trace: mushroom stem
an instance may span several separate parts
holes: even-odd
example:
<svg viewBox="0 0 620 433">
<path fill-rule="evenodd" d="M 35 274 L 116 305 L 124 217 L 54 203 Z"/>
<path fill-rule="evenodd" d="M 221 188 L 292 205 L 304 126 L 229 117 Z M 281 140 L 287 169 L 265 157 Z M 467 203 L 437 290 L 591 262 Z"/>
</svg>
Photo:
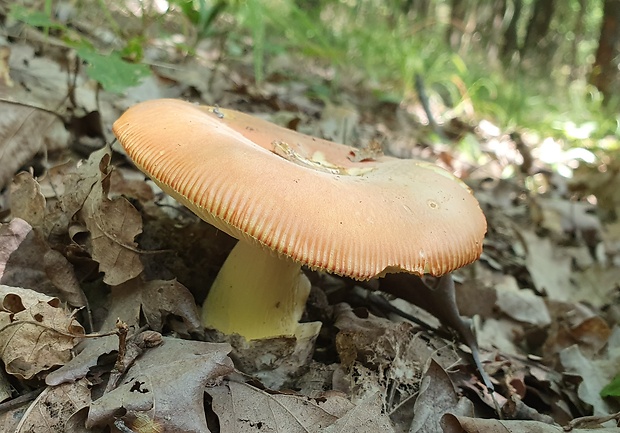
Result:
<svg viewBox="0 0 620 433">
<path fill-rule="evenodd" d="M 214 328 L 226 334 L 236 333 L 250 340 L 282 336 L 292 336 L 298 333 L 299 321 L 303 313 L 310 290 L 310 282 L 301 270 L 301 265 L 289 259 L 279 257 L 266 251 L 259 246 L 243 241 L 239 241 L 226 260 L 212 286 L 202 309 L 202 319 L 205 326 Z"/>
</svg>

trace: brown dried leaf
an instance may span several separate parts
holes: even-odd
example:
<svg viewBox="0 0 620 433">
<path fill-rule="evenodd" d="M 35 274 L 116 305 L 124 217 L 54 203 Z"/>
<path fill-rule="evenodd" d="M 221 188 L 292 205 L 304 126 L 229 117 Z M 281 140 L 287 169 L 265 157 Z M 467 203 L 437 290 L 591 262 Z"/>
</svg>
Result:
<svg viewBox="0 0 620 433">
<path fill-rule="evenodd" d="M 550 303 L 551 310 L 553 313 L 554 319 L 547 332 L 547 338 L 543 347 L 543 353 L 550 359 L 554 357 L 565 348 L 578 344 L 580 350 L 587 358 L 591 358 L 601 351 L 607 343 L 612 331 L 604 319 L 598 315 L 596 311 L 587 305 L 582 304 Z"/>
<path fill-rule="evenodd" d="M 620 327 L 615 327 L 608 343 L 605 353 L 599 356 L 594 359 L 585 357 L 577 345 L 570 346 L 560 352 L 560 360 L 567 373 L 575 374 L 582 377 L 583 379 L 578 388 L 578 394 L 580 399 L 584 402 L 592 406 L 594 415 L 606 415 L 620 411 L 620 405 L 611 399 L 604 399 L 600 396 L 600 392 L 613 378 L 617 374 L 620 361 Z"/>
<path fill-rule="evenodd" d="M 344 371 L 338 383 L 333 388 L 346 392 L 354 402 L 358 399 L 362 400 L 378 392 L 382 396 L 384 410 L 390 413 L 412 397 L 419 389 L 421 369 L 429 358 L 433 357 L 445 368 L 458 364 L 460 360 L 459 354 L 442 340 L 417 334 L 411 324 L 404 322 L 399 323 L 376 317 L 362 309 L 353 310 L 345 304 L 337 304 L 334 310 L 336 319 L 335 325 L 339 330 L 336 339 L 336 349 L 341 360 Z"/>
<path fill-rule="evenodd" d="M 263 430 L 275 432 L 299 433 L 318 432 L 335 422 L 337 417 L 321 408 L 316 402 L 299 396 L 278 394 L 272 395 L 244 383 L 230 382 L 206 391 L 213 398 L 212 405 L 213 411 L 218 415 L 221 433 L 245 433 Z"/>
<path fill-rule="evenodd" d="M 92 153 L 87 160 L 82 160 L 76 163 L 71 161 L 51 168 L 43 178 L 39 179 L 42 191 L 47 200 L 47 214 L 45 220 L 45 233 L 49 236 L 62 237 L 66 234 L 75 214 L 82 208 L 95 183 L 100 180 L 100 163 L 103 158 L 109 158 L 110 151 L 107 147 Z"/>
<path fill-rule="evenodd" d="M 118 336 L 111 335 L 99 338 L 86 340 L 77 348 L 82 350 L 73 359 L 63 366 L 47 375 L 45 381 L 48 386 L 56 386 L 64 383 L 71 382 L 84 378 L 88 373 L 90 368 L 96 365 L 99 357 L 117 351 L 119 346 Z M 108 330 L 113 330 L 109 327 Z"/>
<path fill-rule="evenodd" d="M 193 297 L 186 287 L 175 280 L 169 281 L 158 280 L 145 282 L 139 279 L 134 279 L 116 287 L 112 287 L 112 305 L 121 305 L 127 310 L 123 313 L 116 311 L 114 316 L 109 315 L 110 319 L 120 318 L 131 326 L 138 324 L 141 312 L 151 330 L 161 331 L 168 317 L 173 315 L 179 318 L 184 322 L 186 329 L 191 330 L 202 328 L 200 317 Z"/>
<path fill-rule="evenodd" d="M 561 426 L 547 424 L 536 421 L 502 421 L 489 419 L 474 418 L 445 414 L 440 422 L 444 433 L 478 433 L 482 432 L 489 433 L 561 433 L 565 431 Z M 604 428 L 595 430 L 598 433 L 618 433 L 618 428 Z M 571 433 L 592 433 L 593 430 L 587 429 L 571 429 Z"/>
<path fill-rule="evenodd" d="M 570 282 L 572 258 L 564 251 L 556 247 L 549 238 L 540 238 L 533 231 L 523 230 L 521 235 L 526 244 L 528 253 L 526 257 L 526 267 L 530 274 L 538 292 L 547 293 L 551 299 L 562 301 L 575 301 L 585 294 L 580 294 Z"/>
<path fill-rule="evenodd" d="M 330 426 L 323 430 L 326 433 L 371 433 L 380 432 L 385 433 L 396 432 L 388 416 L 382 412 L 381 397 L 377 394 L 366 398 L 359 402 L 350 410 Z M 331 403 L 333 399 L 328 399 L 327 403 Z"/>
<path fill-rule="evenodd" d="M 462 399 L 463 402 L 467 402 L 470 404 L 461 403 L 461 407 L 459 407 L 460 400 L 456 393 L 454 386 L 447 373 L 437 362 L 430 358 L 426 364 L 420 390 L 414 406 L 414 417 L 408 433 L 433 433 L 438 431 L 440 419 L 445 413 L 452 412 L 463 413 L 464 408 L 468 412 L 467 415 L 473 415 L 473 406 L 469 400 Z"/>
<path fill-rule="evenodd" d="M 394 432 L 389 420 L 381 411 L 381 403 L 378 397 L 365 399 L 357 407 L 343 397 L 333 394 L 316 400 L 305 397 L 287 394 L 271 394 L 244 383 L 228 382 L 220 386 L 206 390 L 213 398 L 212 406 L 220 421 L 220 432 L 225 433 L 249 433 L 263 431 L 294 433 L 328 432 L 333 433 Z"/>
<path fill-rule="evenodd" d="M 37 374 L 54 366 L 66 364 L 71 358 L 71 351 L 75 346 L 78 338 L 85 331 L 68 310 L 62 307 L 58 299 L 49 297 L 21 288 L 0 285 L 0 295 L 4 312 L 0 310 L 0 355 L 6 367 L 7 372 L 24 379 L 29 379 Z"/>
<path fill-rule="evenodd" d="M 15 433 L 26 433 L 38 431 L 57 432 L 63 432 L 68 431 L 65 427 L 66 423 L 75 413 L 89 405 L 91 400 L 89 385 L 85 379 L 75 383 L 68 383 L 55 387 L 47 387 L 31 404 L 16 428 Z"/>
<path fill-rule="evenodd" d="M 28 222 L 34 228 L 42 230 L 46 211 L 46 205 L 45 198 L 41 192 L 40 186 L 29 172 L 21 172 L 14 177 L 10 187 L 11 215 L 15 218 L 20 218 Z"/>
<path fill-rule="evenodd" d="M 184 286 L 175 281 L 159 281 L 144 282 L 139 279 L 135 279 L 116 287 L 112 287 L 111 306 L 101 329 L 104 332 L 112 331 L 118 318 L 133 328 L 140 328 L 140 317 L 143 315 L 150 329 L 161 331 L 168 317 L 172 315 L 179 318 L 183 321 L 183 326 L 170 326 L 179 333 L 201 327 L 200 317 L 191 294 Z M 56 385 L 68 381 L 73 381 L 86 376 L 90 368 L 96 365 L 99 356 L 118 350 L 118 338 L 113 335 L 94 339 L 89 339 L 82 344 L 80 353 L 66 365 L 48 375 L 45 382 L 49 385 Z"/>
<path fill-rule="evenodd" d="M 37 108 L 5 101 L 0 101 L 0 110 L 3 114 L 0 118 L 0 189 L 6 185 L 17 170 L 45 148 L 49 149 L 67 147 L 69 140 L 69 134 L 60 118 Z M 5 98 L 7 94 L 0 85 L 0 98 Z"/>
<path fill-rule="evenodd" d="M 121 409 L 127 413 L 121 418 L 130 429 L 142 423 L 149 423 L 152 427 L 162 429 L 155 431 L 210 432 L 207 426 L 203 403 L 203 394 L 206 386 L 211 386 L 219 381 L 221 377 L 233 371 L 232 361 L 226 356 L 232 348 L 226 344 L 189 341 L 165 337 L 162 345 L 146 351 L 127 372 L 123 384 L 116 389 L 106 394 L 92 404 L 88 416 L 87 427 L 112 423 Z"/>
<path fill-rule="evenodd" d="M 27 222 L 16 217 L 9 224 L 0 224 L 0 284 L 26 288 L 51 296 L 58 297 L 75 307 L 81 307 L 86 305 L 86 299 L 72 268 L 68 261 L 57 251 L 53 250 Z"/>
<path fill-rule="evenodd" d="M 543 299 L 530 290 L 520 290 L 515 279 L 511 277 L 513 284 L 507 287 L 498 288 L 496 305 L 502 311 L 509 316 L 518 321 L 538 326 L 548 326 L 551 322 L 551 317 Z"/>
<path fill-rule="evenodd" d="M 0 371 L 0 402 L 4 402 L 6 400 L 10 399 L 12 395 L 13 387 L 9 381 L 8 376 L 5 371 Z M 1 426 L 1 421 L 0 424 Z"/>
<path fill-rule="evenodd" d="M 142 222 L 139 212 L 124 198 L 120 197 L 110 201 L 108 197 L 110 182 L 109 175 L 111 170 L 109 166 L 110 154 L 108 149 L 101 159 L 99 166 L 99 181 L 94 184 L 78 215 L 90 233 L 90 250 L 92 258 L 99 263 L 100 271 L 104 273 L 104 283 L 111 285 L 119 285 L 137 276 L 142 272 L 143 268 L 134 238 L 142 231 Z"/>
</svg>

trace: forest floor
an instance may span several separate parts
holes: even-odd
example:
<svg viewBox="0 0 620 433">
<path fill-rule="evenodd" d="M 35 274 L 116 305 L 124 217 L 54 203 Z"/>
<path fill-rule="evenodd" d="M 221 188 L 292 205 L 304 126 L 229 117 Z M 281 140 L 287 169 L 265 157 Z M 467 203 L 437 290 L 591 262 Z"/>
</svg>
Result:
<svg viewBox="0 0 620 433">
<path fill-rule="evenodd" d="M 228 61 L 210 47 L 193 57 L 158 63 L 141 83 L 120 95 L 101 90 L 61 42 L 32 36 L 27 38 L 7 39 L 0 48 L 0 240 L 0 354 L 4 368 L 0 375 L 0 430 L 6 432 L 47 431 L 88 432 L 255 432 L 498 432 L 617 431 L 620 385 L 608 386 L 620 371 L 620 234 L 618 161 L 584 162 L 579 149 L 565 150 L 561 142 L 525 129 L 505 131 L 468 109 L 452 110 L 431 94 L 430 109 L 438 127 L 430 127 L 427 114 L 417 99 L 397 104 L 375 100 L 372 90 L 361 81 L 346 83 L 330 101 L 311 97 L 315 83 L 328 81 L 330 69 L 282 55 L 281 74 L 271 74 L 256 86 L 251 62 Z M 304 359 L 295 378 L 273 370 L 280 352 L 290 350 L 288 339 L 268 340 L 253 349 L 274 356 L 268 371 L 262 372 L 238 340 L 232 355 L 228 343 L 205 342 L 213 337 L 202 329 L 197 308 L 234 242 L 162 193 L 134 167 L 112 134 L 111 125 L 127 108 L 145 99 L 176 98 L 249 112 L 299 131 L 362 148 L 381 145 L 384 154 L 435 162 L 463 179 L 472 189 L 489 221 L 481 260 L 454 273 L 459 310 L 475 328 L 483 367 L 493 386 L 486 387 L 469 350 L 436 319 L 410 303 L 362 288 L 353 281 L 312 272 L 313 289 L 304 320 L 324 323 L 310 359 Z M 419 318 L 425 326 L 406 320 L 408 314 Z"/>
</svg>

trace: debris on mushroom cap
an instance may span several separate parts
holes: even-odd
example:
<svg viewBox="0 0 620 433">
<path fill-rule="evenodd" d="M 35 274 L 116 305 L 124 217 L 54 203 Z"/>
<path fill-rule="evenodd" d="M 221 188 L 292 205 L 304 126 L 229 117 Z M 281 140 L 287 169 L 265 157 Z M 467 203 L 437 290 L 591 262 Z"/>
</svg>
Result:
<svg viewBox="0 0 620 433">
<path fill-rule="evenodd" d="M 196 105 L 178 100 L 156 100 L 141 103 L 131 108 L 114 123 L 113 131 L 135 164 L 165 191 L 212 225 L 237 238 L 256 243 L 310 267 L 362 280 L 384 275 L 389 272 L 442 275 L 476 260 L 481 252 L 486 223 L 483 213 L 468 187 L 456 177 L 428 163 L 385 156 L 353 162 L 354 148 L 301 134 L 240 112 Z"/>
</svg>

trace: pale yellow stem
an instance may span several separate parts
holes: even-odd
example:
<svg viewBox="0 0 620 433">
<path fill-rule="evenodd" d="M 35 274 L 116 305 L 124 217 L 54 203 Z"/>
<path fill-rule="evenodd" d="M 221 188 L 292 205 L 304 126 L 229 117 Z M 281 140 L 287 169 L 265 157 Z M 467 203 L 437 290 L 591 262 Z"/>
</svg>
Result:
<svg viewBox="0 0 620 433">
<path fill-rule="evenodd" d="M 301 270 L 301 266 L 291 260 L 281 258 L 245 241 L 239 241 L 226 260 L 211 288 L 202 310 L 202 319 L 205 326 L 214 328 L 226 334 L 238 333 L 249 340 L 282 336 L 291 336 L 299 334 L 298 325 L 310 291 L 310 282 Z"/>
</svg>

